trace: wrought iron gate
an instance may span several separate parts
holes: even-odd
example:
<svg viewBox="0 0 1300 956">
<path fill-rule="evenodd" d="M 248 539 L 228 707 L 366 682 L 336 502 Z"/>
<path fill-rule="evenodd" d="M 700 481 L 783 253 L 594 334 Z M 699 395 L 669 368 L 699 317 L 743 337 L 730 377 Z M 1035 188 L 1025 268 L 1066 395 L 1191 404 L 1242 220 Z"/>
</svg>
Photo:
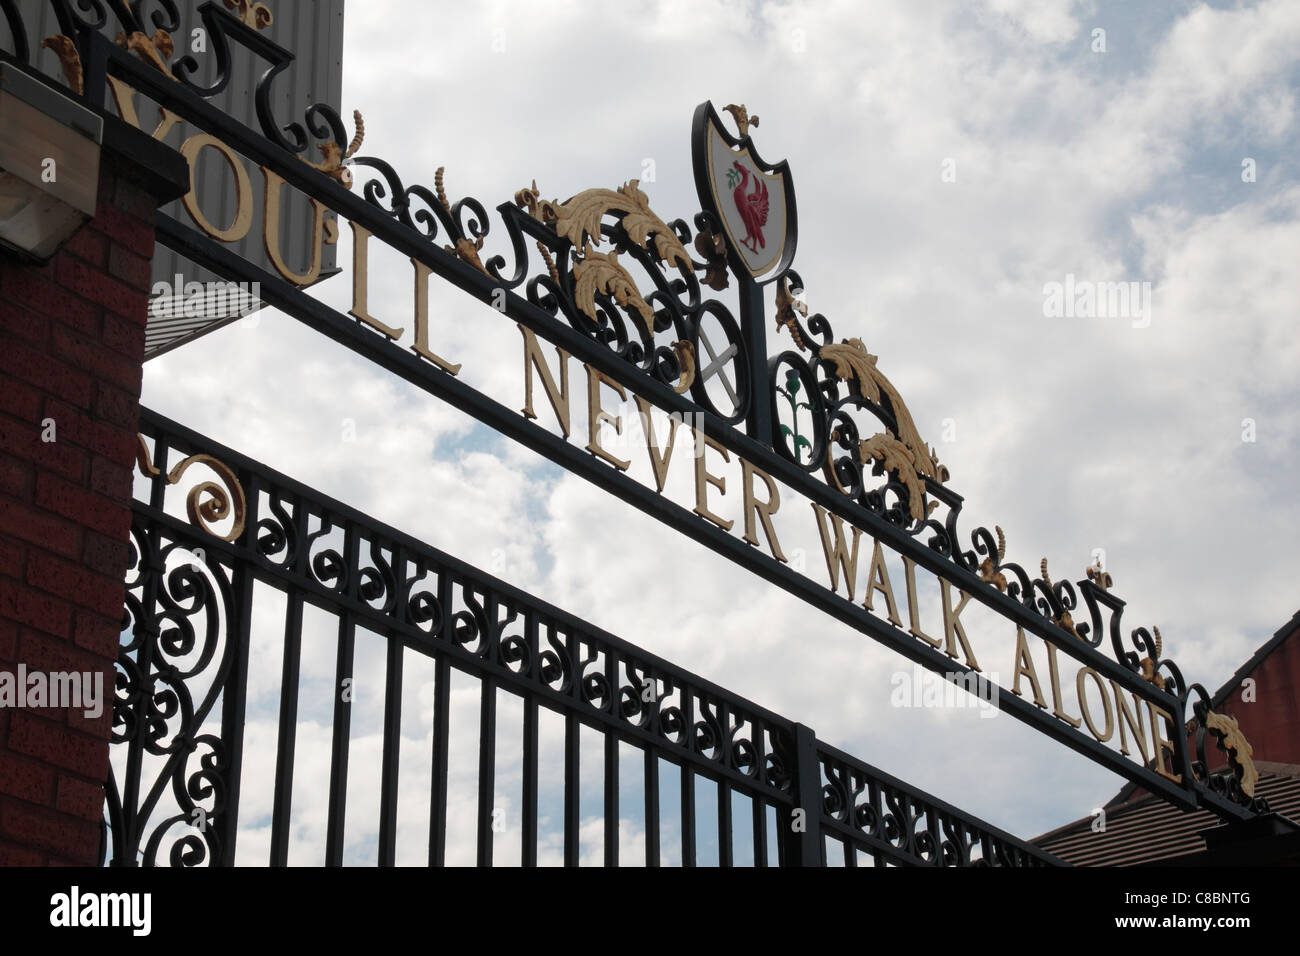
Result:
<svg viewBox="0 0 1300 956">
<path fill-rule="evenodd" d="M 661 846 L 661 773 L 679 771 L 680 862 L 694 866 L 702 843 L 716 841 L 716 862 L 793 865 L 895 865 L 1060 865 L 1050 855 L 817 739 L 811 729 L 783 718 L 146 409 L 138 467 L 148 479 L 147 495 L 136 501 L 123 642 L 114 717 L 115 766 L 109 786 L 110 865 L 232 865 L 240 831 L 253 591 L 258 582 L 285 593 L 269 863 L 283 866 L 289 859 L 304 609 L 315 606 L 336 619 L 334 693 L 324 864 L 343 863 L 348 776 L 380 772 L 377 862 L 396 862 L 403 667 L 416 654 L 435 663 L 427 863 L 447 862 L 448 814 L 449 693 L 453 672 L 470 676 L 479 683 L 478 806 L 474 824 L 475 857 L 482 866 L 502 861 L 494 847 L 497 704 L 504 693 L 523 699 L 520 863 L 539 862 L 539 715 L 549 712 L 563 718 L 561 825 L 564 864 L 580 862 L 580 728 L 597 731 L 603 752 L 603 862 L 632 862 L 620 850 L 621 750 L 630 745 L 642 769 L 637 807 L 644 821 L 644 863 L 658 866 L 673 849 Z M 349 751 L 355 640 L 361 627 L 386 640 L 381 766 L 361 766 Z M 697 811 L 697 784 L 716 787 L 716 819 L 703 824 Z M 749 805 L 748 819 L 733 814 L 733 802 Z"/>
</svg>

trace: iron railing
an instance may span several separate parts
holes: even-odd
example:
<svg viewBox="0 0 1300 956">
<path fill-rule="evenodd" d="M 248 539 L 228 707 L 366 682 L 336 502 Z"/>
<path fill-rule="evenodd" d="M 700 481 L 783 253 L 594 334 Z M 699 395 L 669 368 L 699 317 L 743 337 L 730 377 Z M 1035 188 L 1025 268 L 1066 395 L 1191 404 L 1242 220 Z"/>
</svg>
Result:
<svg viewBox="0 0 1300 956">
<path fill-rule="evenodd" d="M 334 692 L 329 763 L 323 864 L 344 863 L 349 781 L 378 775 L 377 862 L 397 863 L 402 723 L 403 676 L 413 655 L 432 661 L 434 677 L 427 808 L 427 864 L 449 863 L 448 764 L 455 737 L 449 711 L 453 673 L 477 681 L 479 715 L 473 857 L 481 866 L 504 862 L 497 850 L 498 705 L 505 693 L 521 699 L 518 863 L 536 865 L 544 836 L 558 839 L 565 865 L 581 862 L 582 728 L 600 737 L 603 863 L 695 864 L 703 849 L 720 864 L 822 865 L 841 854 L 846 865 L 1055 865 L 1061 861 L 816 739 L 813 732 L 148 410 L 143 410 L 140 467 L 148 492 L 134 503 L 132 550 L 114 716 L 114 755 L 107 809 L 110 865 L 233 865 L 238 837 L 257 824 L 241 818 L 241 786 L 249 781 L 245 752 L 255 588 L 268 586 L 282 593 L 285 611 L 277 626 L 281 664 L 267 864 L 290 863 L 305 613 L 325 612 L 333 620 L 334 689 L 351 686 L 359 629 L 385 641 L 382 740 L 377 767 L 363 763 L 351 749 L 352 698 Z M 556 789 L 540 758 L 539 725 L 548 712 L 563 721 L 563 752 Z M 620 809 L 632 789 L 645 847 L 634 855 L 620 846 Z M 680 774 L 673 825 L 663 827 L 663 769 Z M 619 773 L 629 747 L 640 767 L 640 785 L 630 789 Z M 716 813 L 702 821 L 697 804 L 701 786 L 716 788 Z M 676 832 L 679 848 L 660 845 L 663 830 Z M 736 802 L 749 804 L 748 820 L 733 813 Z M 542 834 L 542 821 L 559 817 L 553 833 Z M 541 806 L 555 788 L 555 808 Z"/>
</svg>

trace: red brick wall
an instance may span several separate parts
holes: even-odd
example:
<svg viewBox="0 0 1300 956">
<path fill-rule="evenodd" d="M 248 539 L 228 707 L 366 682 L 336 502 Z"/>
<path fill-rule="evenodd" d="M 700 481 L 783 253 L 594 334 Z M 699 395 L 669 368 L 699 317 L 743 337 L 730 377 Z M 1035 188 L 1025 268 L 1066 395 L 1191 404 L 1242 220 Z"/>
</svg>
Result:
<svg viewBox="0 0 1300 956">
<path fill-rule="evenodd" d="M 133 464 L 143 360 L 155 201 L 105 154 L 97 214 L 46 267 L 33 267 L 0 250 L 0 670 L 15 671 L 21 661 L 29 671 L 104 673 L 104 713 L 92 722 L 78 709 L 0 708 L 0 864 L 99 864 L 114 668 L 123 608 Z M 41 440 L 46 418 L 54 421 L 55 442 Z"/>
<path fill-rule="evenodd" d="M 1216 710 L 1237 719 L 1240 727 L 1252 747 L 1254 759 L 1289 764 L 1300 764 L 1300 625 L 1297 625 L 1247 677 L 1255 683 L 1251 691 L 1255 700 L 1242 700 L 1244 687 L 1239 686 L 1231 692 Z M 1211 743 L 1206 748 L 1212 766 L 1223 766 L 1227 757 Z"/>
</svg>

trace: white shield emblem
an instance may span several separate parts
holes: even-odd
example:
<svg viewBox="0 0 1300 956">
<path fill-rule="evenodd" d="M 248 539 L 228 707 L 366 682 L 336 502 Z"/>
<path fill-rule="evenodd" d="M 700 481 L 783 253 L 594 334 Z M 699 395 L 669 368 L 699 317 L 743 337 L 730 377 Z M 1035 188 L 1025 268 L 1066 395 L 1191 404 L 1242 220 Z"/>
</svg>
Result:
<svg viewBox="0 0 1300 956">
<path fill-rule="evenodd" d="M 697 185 L 702 205 L 721 222 L 734 257 L 749 275 L 760 282 L 775 278 L 793 260 L 795 231 L 794 199 L 788 164 L 782 162 L 774 166 L 765 163 L 754 150 L 748 134 L 738 140 L 727 132 L 710 102 L 697 109 L 693 147 Z"/>
</svg>

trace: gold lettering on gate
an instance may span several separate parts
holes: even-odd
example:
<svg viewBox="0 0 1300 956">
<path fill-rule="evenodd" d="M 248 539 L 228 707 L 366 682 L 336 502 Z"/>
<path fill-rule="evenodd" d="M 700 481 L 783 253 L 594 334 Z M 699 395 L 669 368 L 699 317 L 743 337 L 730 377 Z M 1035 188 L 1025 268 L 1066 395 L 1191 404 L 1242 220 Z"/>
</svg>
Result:
<svg viewBox="0 0 1300 956">
<path fill-rule="evenodd" d="M 721 453 L 725 462 L 730 462 L 729 451 L 719 443 L 701 432 L 697 432 L 698 436 L 703 438 L 703 447 L 695 459 L 695 479 L 696 505 L 694 513 L 703 517 L 729 532 L 735 521 L 722 518 L 711 511 L 707 505 L 707 488 L 711 484 L 718 489 L 721 495 L 726 494 L 726 482 L 724 477 L 713 475 L 707 471 L 705 452 L 709 447 Z"/>
<path fill-rule="evenodd" d="M 568 364 L 571 355 L 558 346 L 555 347 L 559 360 L 560 384 L 558 388 L 542 353 L 536 337 L 531 330 L 517 322 L 517 327 L 523 336 L 525 348 L 524 358 L 525 403 L 521 413 L 532 421 L 537 419 L 533 405 L 533 368 L 540 374 L 544 390 L 556 416 L 563 435 L 567 439 L 570 435 L 570 414 Z"/>
<path fill-rule="evenodd" d="M 584 363 L 588 381 L 588 443 L 586 447 L 588 451 L 622 471 L 627 470 L 630 466 L 630 460 L 620 459 L 608 452 L 600 443 L 600 427 L 602 423 L 610 424 L 617 435 L 622 435 L 623 429 L 621 416 L 610 415 L 602 406 L 600 388 L 602 383 L 614 389 L 621 400 L 626 401 L 626 391 L 622 385 L 604 373 Z"/>
<path fill-rule="evenodd" d="M 656 483 L 657 492 L 662 493 L 665 487 L 668 469 L 673 452 L 676 433 L 680 418 L 675 415 L 669 415 L 669 432 L 662 453 L 656 441 L 651 414 L 651 404 L 640 396 L 635 394 L 633 396 L 638 408 L 647 444 L 647 449 Z"/>
<path fill-rule="evenodd" d="M 241 160 L 223 141 L 207 133 L 200 133 L 188 138 L 182 145 L 179 151 L 189 164 L 191 181 L 190 191 L 181 199 L 184 207 L 196 224 L 208 235 L 223 242 L 232 243 L 241 240 L 248 232 L 252 224 L 253 203 L 251 182 Z M 236 188 L 236 211 L 230 225 L 224 229 L 218 227 L 207 218 L 199 207 L 197 197 L 198 157 L 203 147 L 211 147 L 217 150 L 229 167 L 235 178 Z"/>
<path fill-rule="evenodd" d="M 286 180 L 266 166 L 261 166 L 265 181 L 263 220 L 264 248 L 274 267 L 288 281 L 299 286 L 310 285 L 319 279 L 321 269 L 324 243 L 335 244 L 338 238 L 337 222 L 325 219 L 326 206 L 318 198 L 309 197 L 314 213 L 309 267 L 305 273 L 295 273 L 287 265 L 282 258 L 280 232 L 280 213 L 282 190 Z"/>
<path fill-rule="evenodd" d="M 404 332 L 404 328 L 393 328 L 370 314 L 368 308 L 368 243 L 372 233 L 355 221 L 350 221 L 353 234 L 353 303 L 349 314 L 378 330 L 393 340 L 399 340 Z"/>
<path fill-rule="evenodd" d="M 779 490 L 771 477 L 741 456 L 743 507 L 744 515 L 744 540 L 751 545 L 759 546 L 754 519 L 756 514 L 761 523 L 768 540 L 770 549 L 775 559 L 781 562 L 788 562 L 780 547 L 771 518 L 779 508 L 780 500 Z M 768 500 L 764 503 L 757 500 L 753 492 L 753 479 L 756 475 L 764 481 L 768 492 Z"/>
<path fill-rule="evenodd" d="M 457 375 L 463 365 L 451 363 L 430 350 L 428 338 L 429 319 L 428 312 L 429 297 L 428 282 L 431 271 L 424 263 L 412 257 L 410 260 L 415 271 L 414 293 L 415 321 L 415 341 L 411 348 L 416 354 L 430 361 L 438 367 L 452 375 Z"/>
</svg>

